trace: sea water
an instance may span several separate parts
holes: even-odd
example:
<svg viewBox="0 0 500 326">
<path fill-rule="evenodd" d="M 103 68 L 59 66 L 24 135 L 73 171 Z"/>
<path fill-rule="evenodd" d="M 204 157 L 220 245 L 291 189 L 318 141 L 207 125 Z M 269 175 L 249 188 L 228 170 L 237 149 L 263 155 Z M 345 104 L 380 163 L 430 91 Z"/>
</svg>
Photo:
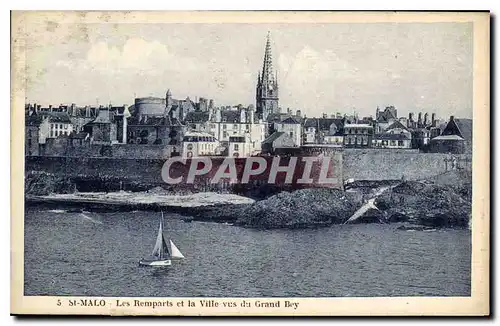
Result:
<svg viewBox="0 0 500 326">
<path fill-rule="evenodd" d="M 25 266 L 24 285 L 25 295 L 120 296 L 203 297 L 318 297 L 417 296 L 471 296 L 471 230 L 444 229 L 431 232 L 398 230 L 395 224 L 384 225 L 378 224 L 338 225 L 326 228 L 302 230 L 256 230 L 225 224 L 198 222 L 187 223 L 173 215 L 165 214 L 165 231 L 185 256 L 186 260 L 174 261 L 169 269 L 156 269 L 138 266 L 138 261 L 151 253 L 156 239 L 160 213 L 142 211 L 122 213 L 55 213 L 48 210 L 28 208 L 25 217 Z"/>
</svg>

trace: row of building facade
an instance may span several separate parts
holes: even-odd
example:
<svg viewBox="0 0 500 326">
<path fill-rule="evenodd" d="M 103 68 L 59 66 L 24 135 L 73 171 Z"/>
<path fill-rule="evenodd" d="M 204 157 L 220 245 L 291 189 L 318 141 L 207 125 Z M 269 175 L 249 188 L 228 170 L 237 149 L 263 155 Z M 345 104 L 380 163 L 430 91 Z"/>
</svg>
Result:
<svg viewBox="0 0 500 326">
<path fill-rule="evenodd" d="M 175 115 L 168 113 L 169 94 L 163 102 L 156 98 L 139 98 L 133 106 L 107 106 L 78 108 L 74 105 L 44 108 L 34 105 L 26 105 L 26 155 L 43 155 L 49 147 L 104 145 L 127 144 L 132 146 L 153 145 L 167 149 L 167 153 L 188 157 L 205 156 L 223 156 L 244 157 L 262 154 L 271 154 L 288 149 L 319 146 L 334 149 L 350 148 L 397 149 L 417 149 L 424 152 L 440 152 L 463 153 L 471 151 L 472 133 L 472 120 L 450 118 L 446 123 L 432 118 L 427 123 L 415 124 L 411 117 L 399 118 L 394 107 L 387 107 L 374 118 L 370 117 L 360 119 L 354 116 L 342 115 L 315 117 L 309 118 L 289 111 L 282 113 L 276 112 L 269 115 L 266 121 L 259 117 L 253 105 L 228 107 L 203 106 L 203 102 L 189 102 L 188 111 Z M 159 114 L 161 106 L 164 112 Z M 174 104 L 178 108 L 182 105 Z"/>
<path fill-rule="evenodd" d="M 25 108 L 26 144 L 25 155 L 54 155 L 68 153 L 68 148 L 77 151 L 79 147 L 125 145 L 137 147 L 148 145 L 158 146 L 161 156 L 181 155 L 185 157 L 214 156 L 246 157 L 255 155 L 293 152 L 301 148 L 320 147 L 334 150 L 345 148 L 406 149 L 417 149 L 421 151 L 462 153 L 471 151 L 472 137 L 472 120 L 450 117 L 447 122 L 436 119 L 435 114 L 419 113 L 416 120 L 412 112 L 406 117 L 398 117 L 397 109 L 392 105 L 381 110 L 377 108 L 374 117 L 362 117 L 337 113 L 329 116 L 325 113 L 320 117 L 308 117 L 299 110 L 293 112 L 288 108 L 284 113 L 279 106 L 279 91 L 278 76 L 274 73 L 270 39 L 268 34 L 262 68 L 259 72 L 256 87 L 256 105 L 215 106 L 214 101 L 204 98 L 194 101 L 190 99 L 174 99 L 169 89 L 163 98 L 154 97 L 136 98 L 133 105 L 89 107 L 78 107 L 74 104 L 43 108 L 36 104 L 27 104 Z"/>
</svg>

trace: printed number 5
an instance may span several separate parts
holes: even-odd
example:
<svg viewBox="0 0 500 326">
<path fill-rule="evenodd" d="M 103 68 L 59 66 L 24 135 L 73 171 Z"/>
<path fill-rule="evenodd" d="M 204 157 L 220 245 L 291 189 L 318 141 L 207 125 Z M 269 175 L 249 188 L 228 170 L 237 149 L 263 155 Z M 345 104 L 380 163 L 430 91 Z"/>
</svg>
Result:
<svg viewBox="0 0 500 326">
<path fill-rule="evenodd" d="M 61 301 L 59 298 L 57 301 L 57 306 L 61 306 Z"/>
</svg>

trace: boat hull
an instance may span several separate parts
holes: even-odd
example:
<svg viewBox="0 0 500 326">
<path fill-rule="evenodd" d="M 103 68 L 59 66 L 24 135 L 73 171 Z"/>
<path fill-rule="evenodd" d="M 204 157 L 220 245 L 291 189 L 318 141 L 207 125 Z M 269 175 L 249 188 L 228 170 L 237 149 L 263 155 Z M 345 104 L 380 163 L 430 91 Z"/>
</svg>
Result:
<svg viewBox="0 0 500 326">
<path fill-rule="evenodd" d="M 155 261 L 145 260 L 141 260 L 140 262 L 139 260 L 139 265 L 143 266 L 152 267 L 164 267 L 171 266 L 171 260 L 159 260 Z"/>
</svg>

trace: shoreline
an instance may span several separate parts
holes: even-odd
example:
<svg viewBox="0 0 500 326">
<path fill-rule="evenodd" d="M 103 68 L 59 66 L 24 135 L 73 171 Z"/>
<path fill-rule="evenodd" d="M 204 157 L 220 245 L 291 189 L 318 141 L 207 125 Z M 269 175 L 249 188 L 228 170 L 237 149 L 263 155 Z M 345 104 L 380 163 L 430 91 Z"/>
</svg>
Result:
<svg viewBox="0 0 500 326">
<path fill-rule="evenodd" d="M 87 193 L 65 194 L 55 194 L 42 196 L 30 195 L 25 195 L 25 207 L 43 207 L 55 209 L 79 209 L 97 212 L 119 212 L 142 211 L 150 211 L 172 213 L 182 215 L 188 221 L 195 220 L 200 221 L 225 222 L 236 222 L 237 216 L 232 217 L 218 214 L 210 214 L 215 211 L 224 210 L 231 210 L 233 207 L 250 205 L 256 201 L 251 199 L 231 194 L 202 193 L 187 195 L 163 195 L 143 193 L 133 193 L 117 192 L 115 193 Z M 130 195 L 128 196 L 116 196 L 118 195 Z"/>
</svg>

